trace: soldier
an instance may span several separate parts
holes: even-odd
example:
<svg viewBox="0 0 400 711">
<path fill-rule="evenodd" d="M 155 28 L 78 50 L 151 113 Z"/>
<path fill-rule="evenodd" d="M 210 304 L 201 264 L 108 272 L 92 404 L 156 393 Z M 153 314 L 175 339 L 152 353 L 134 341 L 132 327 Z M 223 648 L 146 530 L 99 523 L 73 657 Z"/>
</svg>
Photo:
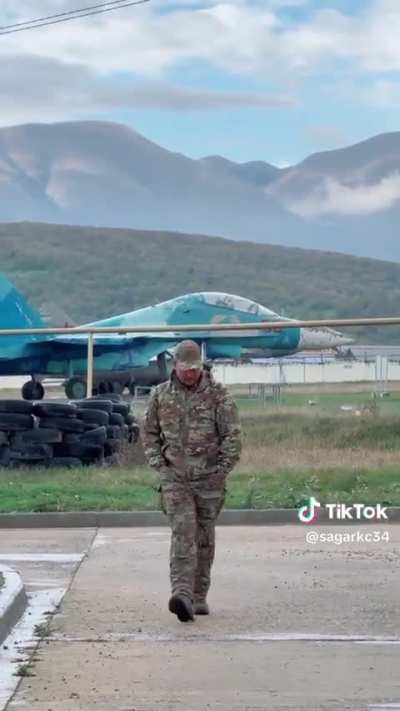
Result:
<svg viewBox="0 0 400 711">
<path fill-rule="evenodd" d="M 210 614 L 206 598 L 210 585 L 210 575 L 215 549 L 215 522 L 225 500 L 225 479 L 239 459 L 241 448 L 240 428 L 236 404 L 222 385 L 214 381 L 209 370 L 203 367 L 199 346 L 192 340 L 181 341 L 175 350 L 174 368 L 168 381 L 159 385 L 153 390 L 144 420 L 143 436 L 144 450 L 148 463 L 160 473 L 161 505 L 168 518 L 172 530 L 170 554 L 170 576 L 172 595 L 169 601 L 169 610 L 184 622 L 194 619 L 194 614 Z"/>
</svg>

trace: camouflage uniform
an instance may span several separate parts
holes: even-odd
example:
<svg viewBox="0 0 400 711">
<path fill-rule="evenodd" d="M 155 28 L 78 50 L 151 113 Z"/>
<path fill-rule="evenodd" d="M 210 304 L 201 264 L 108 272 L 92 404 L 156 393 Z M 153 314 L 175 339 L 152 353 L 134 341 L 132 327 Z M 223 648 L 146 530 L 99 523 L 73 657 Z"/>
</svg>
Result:
<svg viewBox="0 0 400 711">
<path fill-rule="evenodd" d="M 181 384 L 173 370 L 169 381 L 158 386 L 153 390 L 144 421 L 143 438 L 145 454 L 150 465 L 160 472 L 162 508 L 168 517 L 172 532 L 170 555 L 170 573 L 172 592 L 186 595 L 192 600 L 205 600 L 210 584 L 210 575 L 215 549 L 215 522 L 224 502 L 225 494 L 225 479 L 239 458 L 241 449 L 240 428 L 236 405 L 223 386 L 215 382 L 208 370 L 203 370 L 198 385 L 192 390 Z"/>
</svg>

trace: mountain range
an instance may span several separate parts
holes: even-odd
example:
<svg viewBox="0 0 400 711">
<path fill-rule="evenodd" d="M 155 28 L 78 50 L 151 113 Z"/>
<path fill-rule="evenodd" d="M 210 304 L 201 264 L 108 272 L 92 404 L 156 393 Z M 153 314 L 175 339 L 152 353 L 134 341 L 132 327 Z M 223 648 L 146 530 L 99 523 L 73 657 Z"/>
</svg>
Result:
<svg viewBox="0 0 400 711">
<path fill-rule="evenodd" d="M 263 161 L 236 163 L 219 156 L 210 156 L 197 160 L 166 150 L 125 126 L 108 122 L 79 121 L 51 124 L 31 124 L 0 129 L 0 223 L 30 221 L 71 225 L 175 231 L 220 236 L 229 239 L 341 252 L 400 262 L 400 242 L 397 232 L 400 209 L 400 132 L 382 134 L 353 146 L 312 155 L 294 166 L 279 168 Z"/>
</svg>

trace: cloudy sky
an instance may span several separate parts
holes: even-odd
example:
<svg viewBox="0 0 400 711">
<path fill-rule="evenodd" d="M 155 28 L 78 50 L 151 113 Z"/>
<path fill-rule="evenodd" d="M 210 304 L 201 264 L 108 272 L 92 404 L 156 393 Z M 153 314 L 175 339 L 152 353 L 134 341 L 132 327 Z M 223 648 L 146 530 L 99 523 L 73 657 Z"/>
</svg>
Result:
<svg viewBox="0 0 400 711">
<path fill-rule="evenodd" d="M 146 4 L 50 27 L 0 37 L 0 83 L 1 101 L 0 126 L 29 122 L 80 119 L 103 119 L 123 122 L 165 147 L 195 157 L 218 153 L 239 161 L 263 159 L 280 165 L 296 162 L 310 153 L 353 143 L 375 134 L 400 129 L 400 0 L 151 0 Z M 0 7 L 0 26 L 57 12 L 95 4 L 101 0 L 2 0 Z"/>
</svg>

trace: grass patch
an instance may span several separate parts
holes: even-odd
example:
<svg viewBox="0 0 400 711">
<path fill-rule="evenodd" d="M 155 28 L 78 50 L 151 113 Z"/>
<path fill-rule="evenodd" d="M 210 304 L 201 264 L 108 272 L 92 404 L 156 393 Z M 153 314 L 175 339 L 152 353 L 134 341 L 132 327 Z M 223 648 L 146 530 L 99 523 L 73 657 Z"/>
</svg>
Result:
<svg viewBox="0 0 400 711">
<path fill-rule="evenodd" d="M 121 468 L 99 469 L 95 467 L 53 470 L 43 469 L 9 471 L 5 470 L 0 473 L 0 508 L 1 512 L 25 511 L 40 512 L 59 511 L 155 509 L 158 505 L 158 495 L 156 491 L 157 476 L 145 467 L 138 467 L 135 471 Z"/>
<path fill-rule="evenodd" d="M 24 677 L 34 677 L 35 675 L 32 671 L 32 667 L 31 663 L 24 663 L 26 664 L 21 664 L 13 675 L 13 676 Z"/>
<path fill-rule="evenodd" d="M 316 472 L 311 472 L 307 469 L 279 470 L 270 473 L 256 474 L 249 478 L 239 472 L 229 480 L 229 493 L 226 504 L 227 508 L 294 508 L 306 503 L 311 494 L 323 504 L 330 502 L 345 503 L 357 502 L 372 505 L 378 503 L 394 506 L 400 505 L 400 480 L 398 467 L 381 470 L 351 470 L 346 468 L 322 469 Z"/>
<path fill-rule="evenodd" d="M 348 417 L 330 416 L 318 414 L 305 414 L 280 411 L 258 415 L 250 415 L 242 420 L 243 430 L 246 444 L 250 446 L 269 445 L 267 446 L 279 445 L 287 447 L 295 446 L 299 448 L 317 446 L 339 449 L 346 448 L 361 448 L 394 451 L 400 451 L 400 418 L 394 416 Z"/>
<path fill-rule="evenodd" d="M 358 417 L 341 414 L 330 415 L 311 408 L 305 412 L 282 408 L 266 409 L 259 413 L 244 411 L 239 401 L 242 418 L 244 447 L 240 462 L 228 480 L 227 508 L 290 508 L 300 506 L 313 494 L 322 504 L 328 502 L 400 505 L 400 418 L 389 414 Z M 5 513 L 18 512 L 152 510 L 159 509 L 158 475 L 143 464 L 140 447 L 136 446 L 122 457 L 119 467 L 91 467 L 63 470 L 36 469 L 0 470 L 0 511 Z"/>
<path fill-rule="evenodd" d="M 228 479 L 227 508 L 290 508 L 304 504 L 310 495 L 316 496 L 321 503 L 329 502 L 377 504 L 400 505 L 400 478 L 398 466 L 373 469 L 342 467 L 332 468 L 321 467 L 314 471 L 307 468 L 284 468 L 248 473 L 237 468 Z M 152 510 L 159 509 L 159 497 L 156 491 L 156 478 L 146 467 L 140 467 L 136 472 L 122 469 L 113 470 L 106 478 L 99 469 L 89 473 L 79 470 L 62 470 L 52 473 L 47 470 L 34 472 L 39 477 L 35 482 L 32 478 L 32 473 L 20 471 L 10 479 L 2 473 L 0 480 L 0 509 L 2 513 L 57 511 Z"/>
<path fill-rule="evenodd" d="M 44 623 L 39 623 L 34 626 L 34 635 L 40 639 L 44 639 L 50 636 L 49 621 L 48 621 Z"/>
</svg>

